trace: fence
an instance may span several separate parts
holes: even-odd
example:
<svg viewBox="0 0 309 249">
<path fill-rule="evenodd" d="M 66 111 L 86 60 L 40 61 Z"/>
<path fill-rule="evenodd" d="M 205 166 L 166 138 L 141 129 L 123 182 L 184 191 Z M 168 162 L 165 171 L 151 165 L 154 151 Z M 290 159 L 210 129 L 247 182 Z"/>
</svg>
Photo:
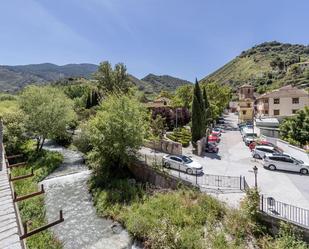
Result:
<svg viewBox="0 0 309 249">
<path fill-rule="evenodd" d="M 168 175 L 169 174 L 182 180 L 188 181 L 197 186 L 201 188 L 206 188 L 229 189 L 235 189 L 243 191 L 249 188 L 249 187 L 244 176 L 225 176 L 221 175 L 203 174 L 188 174 L 184 168 L 182 168 L 180 164 L 175 168 L 169 169 L 164 168 L 163 163 L 162 157 L 158 156 L 154 151 L 153 155 L 148 154 L 140 155 L 140 160 L 150 166 L 159 170 L 164 171 L 168 171 Z"/>
<path fill-rule="evenodd" d="M 288 204 L 278 201 L 271 197 L 266 197 L 262 195 L 260 197 L 260 211 L 269 215 L 295 224 L 306 228 L 309 228 L 309 210 Z"/>
</svg>

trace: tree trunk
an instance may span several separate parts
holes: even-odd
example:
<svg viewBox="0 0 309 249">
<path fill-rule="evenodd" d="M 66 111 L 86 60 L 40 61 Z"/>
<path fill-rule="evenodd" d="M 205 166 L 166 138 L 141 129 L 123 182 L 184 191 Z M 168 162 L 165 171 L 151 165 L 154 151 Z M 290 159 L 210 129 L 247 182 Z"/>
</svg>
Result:
<svg viewBox="0 0 309 249">
<path fill-rule="evenodd" d="M 38 137 L 37 139 L 36 137 L 37 141 L 36 148 L 36 152 L 39 152 L 40 146 L 40 137 Z"/>
<path fill-rule="evenodd" d="M 45 141 L 45 137 L 43 137 L 39 150 L 40 152 L 42 149 Z"/>
</svg>

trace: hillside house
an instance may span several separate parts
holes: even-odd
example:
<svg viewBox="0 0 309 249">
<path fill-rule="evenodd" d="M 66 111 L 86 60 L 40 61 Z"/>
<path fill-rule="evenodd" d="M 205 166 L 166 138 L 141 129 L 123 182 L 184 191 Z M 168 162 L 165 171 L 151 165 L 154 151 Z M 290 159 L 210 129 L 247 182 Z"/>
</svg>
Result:
<svg viewBox="0 0 309 249">
<path fill-rule="evenodd" d="M 242 85 L 239 89 L 239 99 L 238 106 L 239 118 L 239 122 L 250 121 L 254 120 L 253 119 L 254 113 L 254 88 L 252 85 L 246 84 L 244 85 Z"/>
<path fill-rule="evenodd" d="M 298 110 L 302 109 L 306 106 L 309 106 L 309 94 L 305 90 L 294 87 L 290 85 L 265 93 L 259 96 L 256 101 L 257 111 L 257 116 L 260 117 L 266 116 L 269 117 L 275 117 L 281 120 L 282 118 L 291 116 L 295 114 Z"/>
</svg>

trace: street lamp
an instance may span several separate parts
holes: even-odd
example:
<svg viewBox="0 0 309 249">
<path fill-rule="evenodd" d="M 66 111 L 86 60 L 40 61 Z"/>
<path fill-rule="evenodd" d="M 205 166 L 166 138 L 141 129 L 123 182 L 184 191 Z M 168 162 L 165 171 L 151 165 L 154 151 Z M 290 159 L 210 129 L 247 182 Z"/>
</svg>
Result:
<svg viewBox="0 0 309 249">
<path fill-rule="evenodd" d="M 253 170 L 255 177 L 255 187 L 257 190 L 258 185 L 257 187 L 257 177 L 258 169 L 256 165 L 255 167 L 254 165 Z"/>
</svg>

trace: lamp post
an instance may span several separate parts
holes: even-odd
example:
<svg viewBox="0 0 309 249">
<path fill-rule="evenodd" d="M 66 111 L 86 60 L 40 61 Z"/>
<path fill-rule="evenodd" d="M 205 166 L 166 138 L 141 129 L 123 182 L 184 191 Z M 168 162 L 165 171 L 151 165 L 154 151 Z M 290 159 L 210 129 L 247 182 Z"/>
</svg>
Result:
<svg viewBox="0 0 309 249">
<path fill-rule="evenodd" d="M 257 177 L 258 169 L 256 165 L 255 167 L 254 165 L 253 170 L 255 177 L 255 187 L 257 190 L 258 185 L 257 187 Z"/>
</svg>

